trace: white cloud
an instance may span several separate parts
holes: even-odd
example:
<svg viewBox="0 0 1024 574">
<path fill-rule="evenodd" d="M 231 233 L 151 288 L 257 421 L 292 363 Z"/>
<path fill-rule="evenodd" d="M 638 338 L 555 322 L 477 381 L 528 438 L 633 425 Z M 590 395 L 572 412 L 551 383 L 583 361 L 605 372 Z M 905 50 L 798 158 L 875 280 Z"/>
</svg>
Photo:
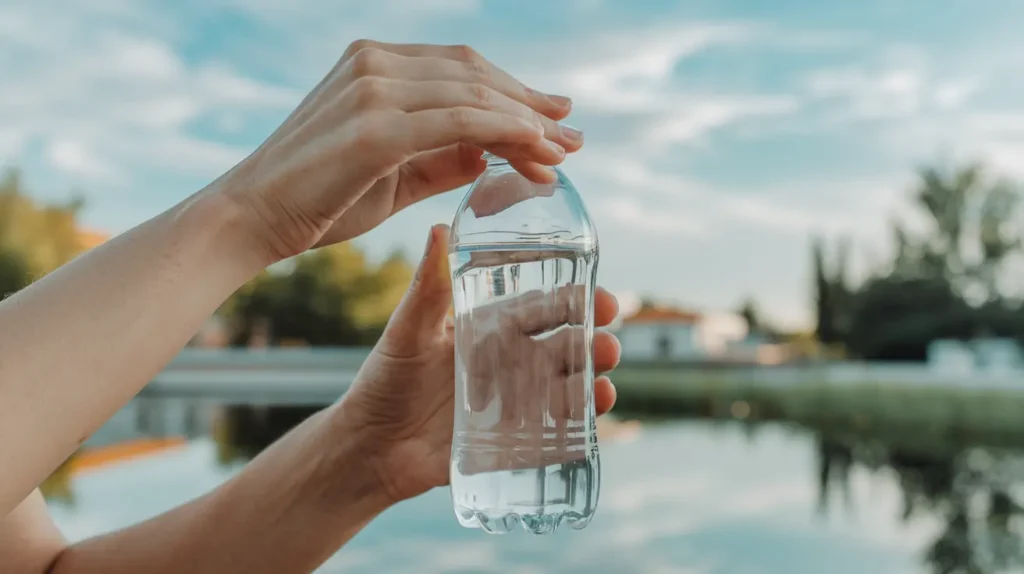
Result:
<svg viewBox="0 0 1024 574">
<path fill-rule="evenodd" d="M 710 131 L 750 117 L 769 115 L 780 115 L 794 112 L 798 107 L 796 100 L 790 97 L 774 96 L 766 96 L 742 98 L 710 97 L 688 104 L 685 100 L 681 101 L 677 111 L 669 112 L 652 124 L 646 132 L 646 144 L 653 147 L 693 141 Z"/>
<path fill-rule="evenodd" d="M 878 142 L 890 157 L 902 158 L 912 165 L 935 160 L 935 152 L 942 152 L 948 162 L 966 162 L 981 161 L 1004 175 L 1024 180 L 1024 104 L 1020 107 L 995 110 L 969 109 L 942 116 L 925 116 L 883 126 L 878 132 Z"/>
<path fill-rule="evenodd" d="M 940 84 L 936 86 L 933 97 L 936 105 L 943 110 L 959 109 L 969 102 L 970 98 L 976 94 L 981 90 L 980 82 L 974 79 L 965 79 L 951 80 Z"/>
<path fill-rule="evenodd" d="M 666 236 L 677 236 L 698 237 L 704 234 L 706 229 L 699 221 L 684 213 L 677 211 L 666 211 L 648 208 L 635 198 L 621 197 L 600 199 L 593 208 L 604 217 L 616 222 L 628 230 Z"/>
<path fill-rule="evenodd" d="M 860 178 L 831 178 L 824 176 L 772 182 L 746 187 L 719 185 L 653 169 L 650 162 L 637 157 L 618 157 L 613 154 L 598 153 L 586 166 L 583 176 L 620 192 L 598 202 L 594 208 L 602 215 L 635 232 L 708 238 L 714 230 L 729 234 L 753 224 L 754 229 L 799 236 L 820 232 L 849 234 L 861 239 L 877 238 L 887 232 L 888 215 L 905 203 L 905 193 L 912 173 L 874 174 Z M 653 199 L 657 201 L 657 207 L 647 207 Z"/>
<path fill-rule="evenodd" d="M 561 86 L 566 93 L 571 93 L 580 106 L 619 113 L 634 112 L 666 111 L 672 103 L 670 96 L 679 92 L 673 86 L 674 70 L 680 61 L 700 51 L 719 44 L 740 41 L 748 36 L 746 27 L 734 25 L 712 25 L 683 26 L 651 31 L 641 34 L 618 33 L 614 36 L 595 38 L 590 49 L 586 50 L 590 61 L 563 71 L 548 71 L 562 76 Z"/>
<path fill-rule="evenodd" d="M 89 179 L 112 179 L 118 174 L 113 168 L 101 159 L 93 156 L 89 150 L 83 147 L 77 141 L 65 139 L 54 139 L 48 149 L 48 156 L 51 163 L 55 168 Z"/>
<path fill-rule="evenodd" d="M 0 128 L 0 165 L 4 164 L 5 160 L 10 161 L 18 154 L 23 147 L 25 139 L 24 133 L 8 128 Z"/>
<path fill-rule="evenodd" d="M 847 101 L 851 112 L 857 118 L 878 118 L 909 115 L 918 112 L 922 104 L 922 93 L 925 83 L 920 71 L 913 69 L 890 69 L 879 73 L 857 70 L 826 70 L 814 73 L 807 79 L 807 87 L 813 96 L 828 98 L 839 98 Z"/>
<path fill-rule="evenodd" d="M 969 73 L 937 76 L 929 71 L 928 67 L 919 61 L 899 65 L 886 65 L 879 68 L 856 67 L 818 70 L 809 74 L 804 81 L 805 88 L 812 97 L 838 100 L 846 106 L 845 113 L 853 119 L 886 119 L 893 120 L 926 112 L 944 112 L 962 108 L 981 91 L 983 85 L 980 79 Z"/>
<path fill-rule="evenodd" d="M 342 20 L 347 16 L 372 14 L 379 16 L 413 13 L 419 15 L 432 13 L 444 16 L 466 13 L 476 13 L 482 6 L 482 0 L 392 0 L 388 2 L 370 3 L 359 0 L 294 0 L 285 4 L 274 0 L 219 0 L 215 3 L 239 9 L 243 9 L 248 13 L 267 20 L 272 23 L 281 23 L 280 17 L 288 17 L 305 19 Z"/>
<path fill-rule="evenodd" d="M 0 164 L 20 156 L 29 141 L 41 143 L 51 166 L 73 177 L 121 183 L 130 187 L 145 167 L 213 177 L 240 159 L 247 152 L 195 135 L 190 130 L 195 121 L 227 111 L 238 114 L 286 109 L 299 101 L 301 93 L 288 88 L 261 83 L 241 75 L 225 63 L 214 61 L 187 64 L 167 42 L 148 34 L 146 28 L 136 32 L 118 24 L 121 18 L 133 17 L 130 8 L 114 1 L 91 7 L 67 6 L 57 18 L 51 17 L 52 6 L 25 4 L 7 11 L 17 25 L 0 27 L 0 50 L 18 50 L 21 56 L 16 60 L 0 61 L 0 75 L 6 79 L 0 102 L 0 123 L 7 135 L 0 144 Z"/>
<path fill-rule="evenodd" d="M 584 171 L 583 177 L 606 181 L 629 193 L 654 194 L 679 200 L 699 197 L 708 193 L 707 186 L 667 170 L 656 170 L 650 167 L 650 162 L 639 154 L 631 154 L 607 153 L 600 149 L 593 151 L 588 150 L 587 163 L 578 167 Z"/>
<path fill-rule="evenodd" d="M 330 67 L 347 44 L 359 36 L 391 41 L 469 42 L 530 86 L 574 97 L 576 119 L 589 134 L 585 151 L 567 162 L 571 176 L 588 191 L 587 203 L 609 223 L 609 241 L 629 242 L 624 233 L 643 232 L 655 240 L 751 237 L 750 250 L 764 249 L 763 257 L 803 259 L 804 253 L 784 253 L 757 238 L 769 237 L 789 245 L 811 230 L 854 230 L 860 236 L 884 233 L 885 216 L 895 202 L 874 189 L 894 171 L 911 168 L 941 145 L 985 158 L 1008 173 L 1024 175 L 1024 142 L 1017 109 L 993 110 L 983 119 L 976 108 L 1015 70 L 1009 48 L 999 58 L 983 56 L 982 50 L 958 51 L 954 59 L 919 47 L 886 45 L 871 28 L 851 32 L 793 26 L 781 15 L 772 22 L 747 20 L 748 13 L 723 11 L 704 20 L 685 19 L 678 13 L 611 19 L 604 0 L 574 0 L 567 13 L 579 15 L 556 33 L 519 32 L 519 26 L 545 16 L 524 10 L 523 19 L 508 23 L 488 19 L 483 0 L 393 0 L 377 2 L 311 0 L 283 3 L 273 0 L 166 3 L 114 0 L 68 3 L 57 0 L 21 1 L 0 6 L 0 164 L 16 162 L 62 176 L 51 189 L 84 181 L 116 192 L 165 184 L 160 200 L 133 196 L 133 206 L 108 204 L 87 213 L 90 223 L 122 230 L 163 207 L 179 185 L 200 185 L 245 156 L 258 143 L 251 134 L 287 112 Z M 767 168 L 764 177 L 749 178 L 702 169 L 695 156 L 723 157 L 738 140 L 737 170 L 756 142 L 771 147 L 777 137 L 803 134 L 829 145 L 827 130 L 864 147 L 837 145 L 857 164 L 886 163 L 833 175 L 811 162 L 786 161 L 788 172 Z M 428 218 L 446 220 L 450 207 L 441 203 L 404 214 L 365 241 L 385 254 L 398 242 L 418 249 L 419 235 L 407 231 Z M 636 277 L 630 288 L 655 295 L 668 295 L 648 277 Z M 255 23 L 213 31 L 210 23 L 230 14 Z M 198 48 L 211 33 L 219 36 L 207 53 Z M 705 282 L 736 282 L 710 271 Z M 729 63 L 719 69 L 707 59 L 721 56 Z M 798 308 L 800 294 L 794 293 L 786 308 Z M 687 266 L 713 267 L 706 261 L 686 261 Z M 719 181 L 752 180 L 746 187 Z M 902 187 L 891 186 L 886 192 L 898 197 Z"/>
<path fill-rule="evenodd" d="M 574 52 L 553 62 L 537 58 L 533 67 L 523 63 L 519 77 L 528 84 L 542 86 L 551 92 L 572 94 L 575 111 L 609 117 L 632 117 L 645 125 L 638 133 L 640 140 L 621 142 L 622 147 L 639 151 L 638 144 L 648 151 L 663 149 L 667 144 L 691 142 L 712 131 L 751 117 L 792 113 L 799 107 L 796 99 L 787 95 L 709 93 L 692 90 L 676 71 L 680 64 L 702 52 L 723 46 L 749 44 L 766 40 L 758 26 L 737 22 L 708 22 L 670 25 L 592 34 L 585 38 L 568 38 L 560 44 L 546 45 L 544 49 L 555 53 Z M 545 62 L 544 68 L 536 67 L 536 62 Z"/>
</svg>

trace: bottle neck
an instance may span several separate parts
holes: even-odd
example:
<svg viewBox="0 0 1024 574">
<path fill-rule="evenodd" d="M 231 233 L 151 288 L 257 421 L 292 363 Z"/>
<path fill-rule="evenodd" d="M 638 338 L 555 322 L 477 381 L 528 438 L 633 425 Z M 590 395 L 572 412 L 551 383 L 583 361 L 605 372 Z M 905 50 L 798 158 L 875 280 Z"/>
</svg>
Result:
<svg viewBox="0 0 1024 574">
<path fill-rule="evenodd" d="M 495 155 L 490 152 L 485 151 L 481 157 L 486 161 L 489 167 L 493 166 L 508 165 L 508 160 L 499 156 Z"/>
</svg>

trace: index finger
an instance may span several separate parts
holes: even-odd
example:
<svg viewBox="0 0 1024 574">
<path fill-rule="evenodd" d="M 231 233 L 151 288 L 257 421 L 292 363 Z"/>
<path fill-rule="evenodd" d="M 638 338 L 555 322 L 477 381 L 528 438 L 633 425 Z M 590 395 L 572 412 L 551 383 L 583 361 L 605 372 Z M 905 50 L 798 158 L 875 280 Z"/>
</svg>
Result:
<svg viewBox="0 0 1024 574">
<path fill-rule="evenodd" d="M 571 109 L 571 100 L 563 96 L 551 95 L 528 87 L 491 62 L 467 45 L 397 44 L 379 42 L 371 40 L 359 40 L 351 45 L 349 51 L 353 54 L 364 48 L 374 48 L 409 57 L 436 57 L 460 62 L 467 70 L 469 75 L 484 79 L 500 92 L 529 106 L 536 111 L 554 120 L 561 120 L 568 116 Z"/>
</svg>

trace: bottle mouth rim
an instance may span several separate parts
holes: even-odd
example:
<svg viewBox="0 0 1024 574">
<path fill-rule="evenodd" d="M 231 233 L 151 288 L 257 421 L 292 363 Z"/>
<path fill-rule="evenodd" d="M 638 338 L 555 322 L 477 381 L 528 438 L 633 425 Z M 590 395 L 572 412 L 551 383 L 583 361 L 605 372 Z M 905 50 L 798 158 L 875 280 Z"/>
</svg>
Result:
<svg viewBox="0 0 1024 574">
<path fill-rule="evenodd" d="M 502 157 L 496 155 L 486 150 L 481 157 L 486 161 L 488 165 L 496 165 L 507 164 L 508 160 Z"/>
</svg>

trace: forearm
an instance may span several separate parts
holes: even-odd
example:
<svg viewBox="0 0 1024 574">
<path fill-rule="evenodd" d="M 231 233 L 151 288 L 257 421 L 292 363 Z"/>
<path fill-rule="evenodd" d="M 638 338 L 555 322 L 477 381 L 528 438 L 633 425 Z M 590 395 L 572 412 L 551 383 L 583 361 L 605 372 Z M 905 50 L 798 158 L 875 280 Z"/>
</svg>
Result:
<svg viewBox="0 0 1024 574">
<path fill-rule="evenodd" d="M 75 545 L 63 552 L 52 572 L 56 574 L 181 573 L 210 574 L 311 572 L 387 506 L 387 500 L 355 447 L 356 437 L 330 420 L 335 412 L 333 408 L 312 417 L 261 454 L 236 477 L 208 495 L 137 526 Z"/>
<path fill-rule="evenodd" d="M 204 192 L 80 257 L 0 303 L 0 468 L 4 469 L 0 487 L 0 517 L 12 509 L 68 455 L 149 381 L 181 348 L 221 302 L 263 266 L 243 243 L 243 220 L 238 208 L 210 192 Z"/>
</svg>

